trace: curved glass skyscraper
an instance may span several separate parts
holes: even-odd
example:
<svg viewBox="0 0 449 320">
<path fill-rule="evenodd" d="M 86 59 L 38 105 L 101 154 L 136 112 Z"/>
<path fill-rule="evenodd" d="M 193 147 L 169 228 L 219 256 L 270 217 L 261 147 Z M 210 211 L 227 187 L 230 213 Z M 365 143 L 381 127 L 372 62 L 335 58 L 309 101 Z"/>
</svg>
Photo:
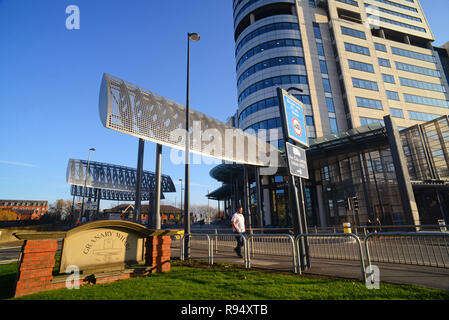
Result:
<svg viewBox="0 0 449 320">
<path fill-rule="evenodd" d="M 308 137 L 313 138 L 346 129 L 346 123 L 334 56 L 328 28 L 320 28 L 318 22 L 323 22 L 325 17 L 315 19 L 315 15 L 325 14 L 324 10 L 307 1 L 297 2 L 293 0 L 274 1 L 270 0 L 233 0 L 235 49 L 239 112 L 236 116 L 236 125 L 244 130 L 251 128 L 255 130 L 279 128 L 281 124 L 279 116 L 279 110 L 276 87 L 286 88 L 295 87 L 303 92 L 291 91 L 305 106 Z M 333 78 L 328 75 L 335 74 Z"/>
<path fill-rule="evenodd" d="M 449 88 L 440 57 L 431 44 L 435 40 L 418 0 L 232 0 L 233 10 L 236 68 L 238 96 L 238 112 L 233 116 L 235 126 L 245 130 L 254 130 L 278 128 L 279 146 L 283 148 L 281 124 L 276 88 L 298 88 L 303 92 L 291 91 L 304 104 L 309 140 L 335 133 L 376 123 L 383 124 L 385 115 L 391 115 L 398 128 L 402 129 L 449 114 Z M 253 218 L 265 225 L 285 226 L 289 224 L 287 179 L 281 171 L 275 176 L 265 176 L 254 179 L 257 175 L 250 173 L 248 197 Z M 325 189 L 323 182 L 339 172 L 345 174 L 344 162 L 335 169 L 325 166 L 322 171 L 309 172 L 310 178 L 306 186 L 306 203 L 310 224 L 324 225 L 344 214 L 338 211 L 348 195 L 338 195 L 338 199 L 329 198 L 344 189 Z M 241 174 L 237 169 L 231 174 L 231 169 L 220 166 L 211 171 L 211 175 L 224 183 L 223 188 L 217 192 L 225 202 L 225 211 L 229 214 L 231 205 L 242 201 L 242 186 Z M 383 206 L 364 203 L 360 215 L 366 218 L 369 207 L 374 212 Z M 262 181 L 257 191 L 252 181 Z M 375 162 L 367 162 L 367 167 Z"/>
</svg>

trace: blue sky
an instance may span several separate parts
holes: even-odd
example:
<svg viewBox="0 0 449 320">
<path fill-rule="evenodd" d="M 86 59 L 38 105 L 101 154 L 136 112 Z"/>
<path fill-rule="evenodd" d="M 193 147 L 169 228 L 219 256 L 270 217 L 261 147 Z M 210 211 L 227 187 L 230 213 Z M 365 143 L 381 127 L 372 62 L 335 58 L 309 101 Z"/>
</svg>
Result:
<svg viewBox="0 0 449 320">
<path fill-rule="evenodd" d="M 60 198 L 70 199 L 69 187 L 66 183 L 66 169 L 69 158 L 87 159 L 89 147 L 98 149 L 92 155 L 92 160 L 136 167 L 138 139 L 106 129 L 101 124 L 98 114 L 98 96 L 102 73 L 106 72 L 185 105 L 186 71 L 186 32 L 199 32 L 202 40 L 191 45 L 191 107 L 224 122 L 237 109 L 237 98 L 232 17 L 232 0 L 151 1 L 137 0 L 0 0 L 0 100 L 1 120 L 0 131 L 0 199 L 37 199 L 53 201 Z M 449 41 L 447 24 L 448 0 L 420 0 L 436 39 L 435 46 Z M 209 177 L 210 165 L 191 165 L 191 203 L 206 203 L 205 194 L 221 185 Z M 168 148 L 164 148 L 163 172 L 171 176 L 175 182 L 184 177 L 184 165 L 170 165 Z M 80 30 L 66 30 L 66 6 L 76 4 L 80 10 Z M 155 144 L 147 142 L 145 146 L 144 169 L 154 171 Z M 175 194 L 166 194 L 167 200 L 179 203 L 180 191 Z M 104 202 L 103 206 L 110 207 L 110 203 Z"/>
</svg>

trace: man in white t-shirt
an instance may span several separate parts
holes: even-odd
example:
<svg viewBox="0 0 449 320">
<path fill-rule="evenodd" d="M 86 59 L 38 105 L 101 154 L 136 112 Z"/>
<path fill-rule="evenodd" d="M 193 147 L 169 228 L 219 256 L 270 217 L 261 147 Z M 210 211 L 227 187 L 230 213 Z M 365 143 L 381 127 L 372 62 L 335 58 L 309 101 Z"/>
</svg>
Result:
<svg viewBox="0 0 449 320">
<path fill-rule="evenodd" d="M 237 236 L 236 234 L 237 245 L 235 249 L 234 247 L 234 250 L 239 257 L 242 258 L 241 249 L 243 246 L 243 240 L 242 238 L 245 231 L 245 223 L 243 214 L 243 210 L 242 206 L 238 206 L 237 208 L 237 212 L 232 215 L 231 222 L 234 233 L 238 234 Z"/>
</svg>

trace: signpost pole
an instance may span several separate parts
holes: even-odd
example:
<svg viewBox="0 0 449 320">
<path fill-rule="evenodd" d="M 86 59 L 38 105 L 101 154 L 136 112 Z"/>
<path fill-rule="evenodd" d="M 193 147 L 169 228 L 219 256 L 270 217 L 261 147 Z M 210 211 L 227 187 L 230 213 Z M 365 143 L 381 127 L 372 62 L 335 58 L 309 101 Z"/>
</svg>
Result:
<svg viewBox="0 0 449 320">
<path fill-rule="evenodd" d="M 303 227 L 303 231 L 306 235 L 308 232 L 307 221 L 307 217 L 305 203 L 305 191 L 302 177 L 299 177 L 299 189 L 301 193 L 301 202 L 302 216 L 303 220 L 302 223 Z M 305 254 L 304 258 L 307 268 L 310 268 L 311 264 L 310 265 L 309 246 L 307 237 L 303 237 Z"/>
<path fill-rule="evenodd" d="M 295 145 L 297 143 L 308 148 L 308 141 L 305 124 L 304 110 L 302 104 L 293 97 L 288 94 L 288 92 L 280 88 L 277 89 L 283 129 L 283 133 L 286 149 L 286 155 L 288 174 L 290 184 L 290 195 L 294 200 L 294 208 L 292 208 L 292 221 L 294 225 L 295 235 L 307 233 L 307 225 L 302 178 L 308 178 L 307 160 L 305 150 Z M 310 267 L 310 263 L 307 240 L 303 236 L 300 239 L 300 259 L 301 269 L 305 270 Z M 301 192 L 301 205 L 299 198 L 298 190 L 295 179 L 296 176 L 299 177 L 299 189 Z M 294 144 L 288 143 L 290 139 Z"/>
<path fill-rule="evenodd" d="M 161 229 L 160 202 L 161 194 L 161 172 L 162 150 L 162 146 L 161 144 L 157 144 L 156 153 L 156 175 L 154 204 L 153 215 L 153 219 L 152 228 L 159 230 Z"/>
</svg>

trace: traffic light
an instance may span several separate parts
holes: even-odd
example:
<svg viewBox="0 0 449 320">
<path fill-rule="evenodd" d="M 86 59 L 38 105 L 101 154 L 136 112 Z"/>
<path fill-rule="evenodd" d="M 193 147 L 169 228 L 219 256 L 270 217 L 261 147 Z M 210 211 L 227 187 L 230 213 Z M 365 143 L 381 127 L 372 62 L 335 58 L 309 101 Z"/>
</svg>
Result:
<svg viewBox="0 0 449 320">
<path fill-rule="evenodd" d="M 357 197 L 353 197 L 352 200 L 353 208 L 356 210 L 360 209 L 359 208 L 358 198 Z"/>
</svg>

